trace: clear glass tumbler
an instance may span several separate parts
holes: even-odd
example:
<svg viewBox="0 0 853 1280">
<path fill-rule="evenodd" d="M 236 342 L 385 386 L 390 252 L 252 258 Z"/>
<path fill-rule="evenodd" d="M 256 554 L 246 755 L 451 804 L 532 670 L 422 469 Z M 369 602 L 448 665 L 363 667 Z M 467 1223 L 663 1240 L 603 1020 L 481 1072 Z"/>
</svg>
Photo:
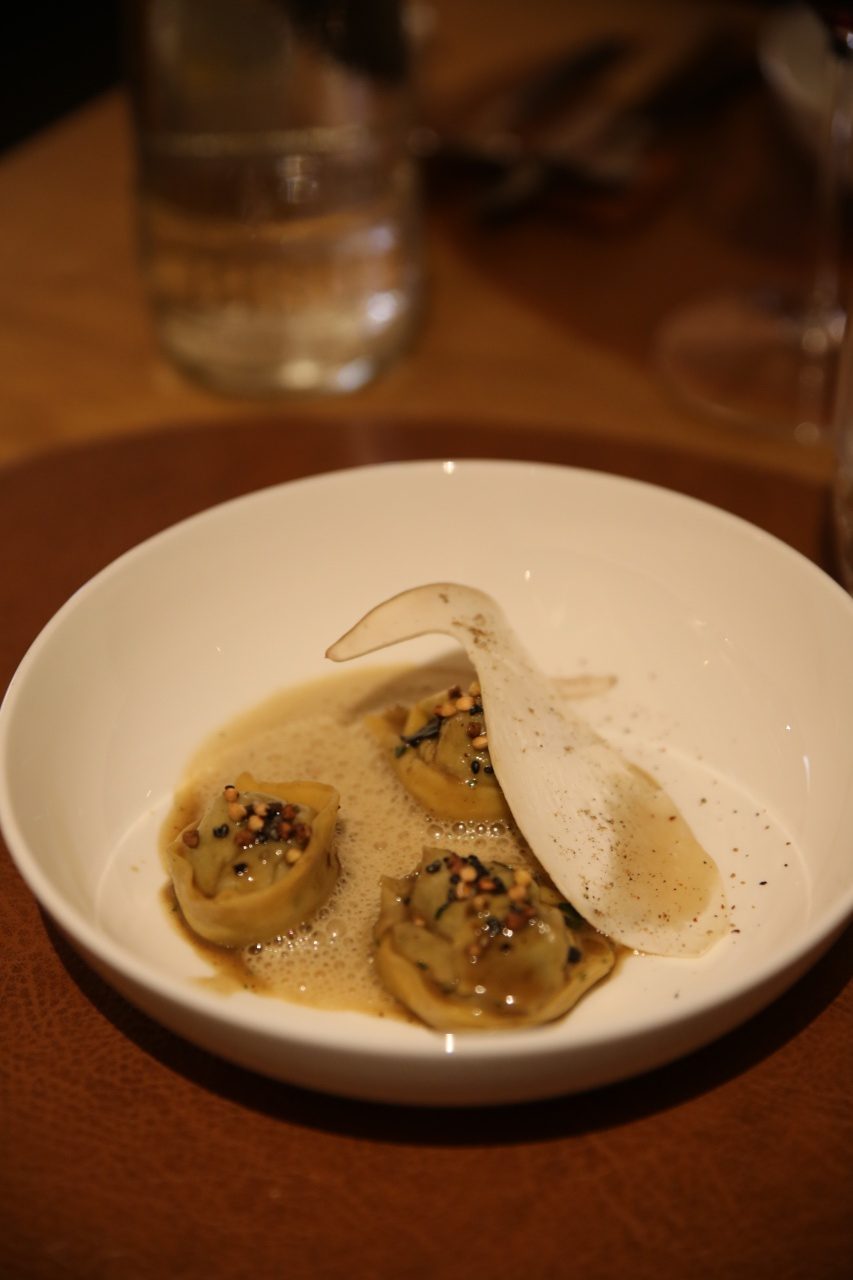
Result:
<svg viewBox="0 0 853 1280">
<path fill-rule="evenodd" d="M 212 388 L 241 395 L 351 391 L 367 382 L 406 348 L 418 320 L 423 286 L 419 177 L 407 149 L 411 103 L 408 51 L 399 0 L 128 0 L 129 75 L 137 157 L 139 231 L 143 272 L 161 345 L 177 366 Z"/>
</svg>

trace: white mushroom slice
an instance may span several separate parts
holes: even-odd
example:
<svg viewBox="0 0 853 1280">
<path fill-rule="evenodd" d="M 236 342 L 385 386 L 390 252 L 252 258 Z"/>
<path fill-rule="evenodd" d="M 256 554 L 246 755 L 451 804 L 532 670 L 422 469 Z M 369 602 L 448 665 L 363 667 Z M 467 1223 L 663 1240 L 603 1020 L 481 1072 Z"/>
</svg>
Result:
<svg viewBox="0 0 853 1280">
<path fill-rule="evenodd" d="M 423 634 L 444 633 L 459 641 L 475 667 L 482 691 L 492 764 L 517 825 L 554 883 L 588 921 L 612 939 L 632 949 L 669 956 L 699 956 L 727 930 L 724 895 L 718 870 L 666 793 L 650 776 L 628 762 L 567 706 L 557 684 L 537 668 L 513 632 L 497 602 L 483 592 L 462 585 L 439 583 L 408 590 L 377 606 L 327 650 L 327 658 L 343 662 Z"/>
</svg>

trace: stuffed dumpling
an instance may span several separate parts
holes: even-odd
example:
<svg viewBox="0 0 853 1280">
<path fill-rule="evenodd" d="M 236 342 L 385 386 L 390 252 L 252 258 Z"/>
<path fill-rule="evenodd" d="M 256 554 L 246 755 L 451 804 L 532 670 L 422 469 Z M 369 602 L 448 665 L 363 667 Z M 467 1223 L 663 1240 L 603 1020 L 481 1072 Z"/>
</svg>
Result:
<svg viewBox="0 0 853 1280">
<path fill-rule="evenodd" d="M 257 781 L 248 774 L 241 774 L 234 784 L 226 785 L 196 822 L 185 828 L 168 848 L 169 869 L 178 903 L 189 926 L 204 939 L 226 947 L 239 947 L 267 940 L 313 916 L 330 896 L 338 876 L 339 862 L 332 843 L 340 799 L 335 788 L 312 780 L 283 783 Z"/>
<path fill-rule="evenodd" d="M 474 681 L 464 694 L 459 684 L 420 701 L 407 710 L 396 709 L 370 721 L 374 732 L 388 751 L 395 771 L 407 791 L 432 814 L 443 819 L 495 821 L 509 819 L 511 815 L 494 772 L 488 749 L 488 739 L 479 685 Z"/>
<path fill-rule="evenodd" d="M 544 1023 L 565 1014 L 589 988 L 612 969 L 616 955 L 611 942 L 584 923 L 570 905 L 552 887 L 538 882 L 529 871 L 495 862 L 484 863 L 476 856 L 429 850 L 412 876 L 382 881 L 380 914 L 375 929 L 377 971 L 383 983 L 401 1004 L 435 1029 L 496 1028 Z"/>
</svg>

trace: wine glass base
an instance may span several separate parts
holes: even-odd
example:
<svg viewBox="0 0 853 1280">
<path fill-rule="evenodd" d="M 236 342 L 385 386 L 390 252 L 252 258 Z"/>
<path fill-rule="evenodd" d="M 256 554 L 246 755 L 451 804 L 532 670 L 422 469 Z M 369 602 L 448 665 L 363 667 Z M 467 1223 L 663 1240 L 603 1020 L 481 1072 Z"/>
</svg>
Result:
<svg viewBox="0 0 853 1280">
<path fill-rule="evenodd" d="M 719 421 L 812 445 L 825 438 L 829 430 L 832 391 L 844 317 L 839 312 L 815 324 L 802 301 L 780 293 L 765 292 L 753 294 L 722 294 L 704 298 L 674 313 L 664 322 L 656 338 L 656 358 L 661 371 L 671 388 L 688 406 Z"/>
</svg>

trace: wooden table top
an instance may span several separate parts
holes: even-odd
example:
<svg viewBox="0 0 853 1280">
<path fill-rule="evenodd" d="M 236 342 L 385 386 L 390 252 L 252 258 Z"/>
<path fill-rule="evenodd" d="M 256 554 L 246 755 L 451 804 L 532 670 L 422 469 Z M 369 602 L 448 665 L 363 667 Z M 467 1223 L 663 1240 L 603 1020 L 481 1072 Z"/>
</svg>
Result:
<svg viewBox="0 0 853 1280">
<path fill-rule="evenodd" d="M 20 1280 L 287 1277 L 467 1277 L 482 1270 L 558 1277 L 830 1280 L 848 1275 L 853 1243 L 850 1077 L 853 1022 L 849 933 L 791 990 L 748 1024 L 691 1057 L 622 1085 L 545 1103 L 459 1112 L 358 1104 L 272 1083 L 213 1058 L 149 1021 L 95 976 L 37 907 L 2 848 L 0 852 L 0 1274 Z M 264 484 L 323 470 L 405 457 L 488 456 L 530 458 L 619 472 L 690 493 L 758 523 L 832 572 L 828 451 L 746 434 L 697 418 L 669 398 L 648 355 L 654 326 L 678 301 L 716 281 L 749 282 L 808 269 L 802 190 L 779 202 L 797 162 L 761 85 L 743 94 L 716 123 L 664 202 L 617 232 L 543 212 L 488 234 L 474 224 L 465 192 L 437 192 L 429 209 L 431 310 L 414 350 L 377 383 L 346 399 L 248 403 L 218 398 L 184 381 L 157 353 L 135 267 L 126 118 L 119 94 L 103 99 L 0 160 L 0 263 L 4 284 L 0 305 L 0 539 L 8 550 L 0 583 L 0 687 L 4 687 L 31 640 L 68 595 L 112 558 L 156 530 L 256 485 L 255 458 L 264 457 Z M 474 73 L 492 75 L 561 33 L 631 19 L 632 5 L 604 0 L 584 16 L 555 1 L 437 3 L 440 20 L 431 52 L 430 92 L 449 101 Z M 685 8 L 675 0 L 648 6 L 661 29 Z"/>
<path fill-rule="evenodd" d="M 503 427 L 529 423 L 559 433 L 578 427 L 598 432 L 618 449 L 625 440 L 656 440 L 695 454 L 755 461 L 770 470 L 827 476 L 829 453 L 707 422 L 672 399 L 651 358 L 654 333 L 677 305 L 711 288 L 745 287 L 779 281 L 808 283 L 812 269 L 810 170 L 790 144 L 769 91 L 759 82 L 735 98 L 697 137 L 663 198 L 621 226 L 609 229 L 544 208 L 508 226 L 485 233 L 472 215 L 472 193 L 445 186 L 430 202 L 428 225 L 429 304 L 426 322 L 412 351 L 377 382 L 348 398 L 349 406 L 389 416 L 402 430 L 410 420 L 446 416 Z M 157 429 L 162 423 L 204 423 L 255 412 L 259 406 L 226 401 L 186 382 L 159 354 L 145 304 L 135 253 L 132 166 L 124 101 L 116 92 L 75 114 L 0 160 L 0 271 L 4 284 L 0 304 L 0 463 L 69 442 Z M 732 14 L 732 5 L 653 0 L 639 11 L 630 0 L 603 0 L 593 7 L 548 0 L 465 0 L 463 4 L 434 3 L 439 20 L 423 56 L 424 113 L 444 120 L 475 85 L 494 83 L 547 50 L 605 29 L 637 34 L 650 45 L 667 42 L 697 10 Z M 287 403 L 302 423 L 338 413 L 337 401 L 302 398 Z"/>
</svg>

